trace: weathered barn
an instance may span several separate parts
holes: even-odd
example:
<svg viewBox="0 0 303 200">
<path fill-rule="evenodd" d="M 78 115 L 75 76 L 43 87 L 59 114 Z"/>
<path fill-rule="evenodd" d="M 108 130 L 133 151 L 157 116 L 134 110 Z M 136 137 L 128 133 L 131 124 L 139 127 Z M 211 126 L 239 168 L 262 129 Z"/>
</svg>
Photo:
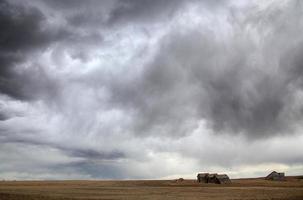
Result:
<svg viewBox="0 0 303 200">
<path fill-rule="evenodd" d="M 220 184 L 231 183 L 231 181 L 229 177 L 225 174 L 220 174 L 222 175 L 216 175 L 217 182 Z"/>
<path fill-rule="evenodd" d="M 178 178 L 180 179 L 176 179 L 176 182 L 183 182 L 185 180 L 182 178 Z"/>
<path fill-rule="evenodd" d="M 264 178 L 267 180 L 281 181 L 285 180 L 285 173 L 283 172 L 278 172 L 274 171 L 272 172 L 267 176 Z"/>
<path fill-rule="evenodd" d="M 213 173 L 215 174 L 203 173 L 199 173 L 197 176 L 197 178 L 198 182 L 203 183 L 213 183 L 220 184 L 231 183 L 230 179 L 229 178 L 226 174 L 221 174 Z"/>
<path fill-rule="evenodd" d="M 210 174 L 208 175 L 208 179 L 207 183 L 218 183 L 217 178 L 216 179 L 217 174 L 215 172 L 214 174 Z"/>
<path fill-rule="evenodd" d="M 208 179 L 208 177 L 209 173 L 199 173 L 197 176 L 197 180 L 198 182 L 207 183 Z"/>
</svg>

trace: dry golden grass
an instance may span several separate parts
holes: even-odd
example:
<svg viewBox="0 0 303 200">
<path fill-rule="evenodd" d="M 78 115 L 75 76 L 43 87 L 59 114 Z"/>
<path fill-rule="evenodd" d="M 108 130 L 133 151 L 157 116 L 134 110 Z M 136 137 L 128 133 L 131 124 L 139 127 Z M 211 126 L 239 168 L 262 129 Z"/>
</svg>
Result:
<svg viewBox="0 0 303 200">
<path fill-rule="evenodd" d="M 208 184 L 200 184 L 193 180 L 176 181 L 172 180 L 157 180 L 135 181 L 4 181 L 0 182 L 0 200 L 33 200 L 40 199 L 44 200 L 67 199 L 152 199 L 201 199 L 224 200 L 303 200 L 303 180 L 293 176 L 286 181 L 280 182 L 268 181 L 260 179 L 242 179 L 232 180 L 231 184 L 224 185 Z"/>
</svg>

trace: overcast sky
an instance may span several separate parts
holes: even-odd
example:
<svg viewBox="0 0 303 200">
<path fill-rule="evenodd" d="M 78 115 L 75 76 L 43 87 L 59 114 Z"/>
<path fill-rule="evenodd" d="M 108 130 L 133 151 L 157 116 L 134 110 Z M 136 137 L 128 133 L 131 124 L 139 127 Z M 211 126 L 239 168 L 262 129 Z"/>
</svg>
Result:
<svg viewBox="0 0 303 200">
<path fill-rule="evenodd" d="M 0 0 L 0 179 L 135 179 L 194 178 L 198 172 L 225 172 L 233 178 L 264 176 L 272 170 L 283 171 L 288 175 L 303 174 L 303 2 L 297 0 L 255 1 L 193 0 L 99 0 L 52 0 L 46 1 Z"/>
</svg>

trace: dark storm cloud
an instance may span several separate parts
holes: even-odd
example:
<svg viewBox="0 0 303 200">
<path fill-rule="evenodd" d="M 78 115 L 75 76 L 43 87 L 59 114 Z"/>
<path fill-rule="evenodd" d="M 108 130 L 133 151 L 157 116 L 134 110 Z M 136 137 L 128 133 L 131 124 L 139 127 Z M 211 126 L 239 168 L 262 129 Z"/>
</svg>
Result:
<svg viewBox="0 0 303 200">
<path fill-rule="evenodd" d="M 95 0 L 84 1 L 43 1 L 49 6 L 66 12 L 66 18 L 71 25 L 78 27 L 91 27 L 100 26 L 98 27 L 107 26 L 111 26 L 115 25 L 120 26 L 124 26 L 130 23 L 134 24 L 141 23 L 159 22 L 159 21 L 171 18 L 175 13 L 177 11 L 185 5 L 183 0 L 177 1 L 155 0 L 157 1 L 139 0 L 115 0 L 111 1 L 105 0 L 101 1 Z M 77 9 L 77 12 L 74 11 Z"/>
<path fill-rule="evenodd" d="M 81 157 L 89 159 L 102 159 L 115 160 L 120 158 L 124 158 L 126 156 L 121 152 L 113 152 L 107 153 L 103 152 L 99 152 L 95 150 L 85 149 L 72 149 L 71 151 L 71 155 L 75 157 Z"/>
<path fill-rule="evenodd" d="M 94 148 L 86 148 L 88 147 L 83 148 L 75 146 L 57 143 L 50 142 L 35 136 L 36 135 L 32 133 L 38 133 L 41 131 L 39 130 L 29 129 L 27 131 L 29 135 L 25 136 L 24 133 L 20 133 L 4 129 L 2 129 L 3 134 L 0 135 L 0 142 L 2 143 L 11 144 L 26 145 L 37 146 L 43 148 L 50 148 L 58 150 L 62 152 L 62 153 L 75 158 L 84 158 L 90 160 L 115 160 L 119 159 L 126 158 L 126 157 L 125 153 L 116 150 L 110 151 L 104 151 L 98 150 Z"/>
<path fill-rule="evenodd" d="M 34 98 L 36 89 L 41 89 L 37 91 L 46 90 L 52 88 L 52 83 L 47 82 L 48 78 L 44 76 L 43 72 L 36 67 L 27 68 L 23 68 L 19 66 L 31 52 L 37 50 L 42 51 L 48 44 L 57 40 L 63 37 L 63 32 L 51 29 L 48 29 L 45 17 L 42 12 L 34 8 L 10 4 L 9 2 L 2 0 L 0 3 L 0 27 L 1 31 L 0 36 L 0 63 L 1 67 L 0 72 L 0 92 L 2 93 L 18 99 L 29 99 Z"/>
<path fill-rule="evenodd" d="M 17 113 L 13 111 L 3 109 L 1 105 L 0 106 L 0 121 L 3 121 L 8 120 L 14 117 L 21 117 L 22 115 L 22 113 Z"/>
<path fill-rule="evenodd" d="M 291 24 L 289 29 L 283 30 L 287 33 L 275 32 L 282 24 L 295 17 L 297 13 L 287 12 L 287 16 L 279 16 L 281 21 L 273 21 L 271 25 L 267 25 L 272 32 L 270 36 L 262 35 L 262 29 L 257 37 L 270 37 L 261 44 L 265 50 L 256 48 L 243 31 L 238 33 L 244 37 L 232 37 L 228 43 L 224 43 L 215 37 L 216 33 L 206 29 L 190 31 L 184 34 L 175 30 L 169 35 L 163 38 L 158 52 L 145 68 L 141 76 L 129 81 L 118 81 L 111 86 L 112 100 L 135 113 L 134 131 L 139 135 L 152 134 L 166 136 L 182 136 L 197 126 L 197 121 L 204 118 L 215 133 L 229 133 L 233 134 L 244 133 L 250 138 L 270 137 L 279 134 L 287 134 L 293 132 L 294 126 L 302 121 L 302 105 L 297 104 L 298 100 L 297 93 L 302 91 L 302 44 L 289 44 L 284 36 L 290 34 L 294 31 L 299 32 L 300 28 L 295 29 Z M 262 23 L 248 18 L 242 26 L 249 26 Z M 274 42 L 277 40 L 289 49 L 277 50 Z M 297 10 L 292 3 L 287 8 Z M 295 35 L 294 41 L 301 36 Z M 258 54 L 259 58 L 251 57 Z M 193 120 L 196 124 L 190 124 Z M 277 16 L 279 13 L 273 12 Z"/>
<path fill-rule="evenodd" d="M 7 119 L 9 118 L 5 115 L 1 113 L 0 116 L 0 120 L 2 121 Z"/>
<path fill-rule="evenodd" d="M 85 1 L 79 0 L 62 0 L 64 1 L 58 0 L 49 1 L 45 0 L 45 1 L 42 0 L 42 2 L 44 2 L 51 7 L 57 9 L 71 9 L 80 8 L 88 4 L 93 3 L 98 3 L 98 0 L 90 0 L 83 2 Z"/>
<path fill-rule="evenodd" d="M 258 30 L 261 38 L 266 38 L 261 44 L 265 50 L 258 49 L 257 54 L 254 50 L 250 51 L 251 45 L 247 44 L 246 49 L 238 49 L 243 52 L 234 52 L 238 55 L 232 55 L 232 60 L 225 63 L 226 66 L 223 72 L 218 71 L 212 72 L 208 78 L 200 74 L 197 78 L 201 84 L 201 88 L 205 88 L 207 104 L 200 104 L 199 109 L 202 117 L 206 118 L 215 131 L 220 132 L 241 133 L 247 133 L 249 137 L 253 138 L 274 136 L 281 133 L 286 134 L 293 133 L 295 125 L 302 123 L 302 105 L 298 103 L 299 99 L 297 95 L 303 89 L 301 84 L 302 80 L 302 39 L 296 32 L 301 30 L 302 26 L 295 28 L 292 23 L 288 23 L 289 20 L 297 21 L 298 12 L 302 7 L 292 1 L 286 6 L 287 10 L 283 16 L 275 11 L 265 10 L 263 14 L 267 12 L 272 12 L 275 17 L 259 18 L 257 22 L 247 20 L 245 26 L 260 24 L 263 20 L 268 22 L 267 27 L 271 31 L 268 36 L 262 35 L 262 27 Z M 261 55 L 256 61 L 251 59 L 250 53 Z M 236 48 L 237 40 L 228 49 Z M 257 61 L 260 64 L 256 68 L 252 63 Z M 293 39 L 291 43 L 287 35 L 293 35 Z M 242 45 L 248 41 L 240 40 Z M 281 26 L 285 26 L 285 30 L 281 31 Z M 281 46 L 277 45 L 274 43 L 280 43 Z"/>
<path fill-rule="evenodd" d="M 41 132 L 36 130 L 28 130 L 32 137 L 26 136 L 22 133 L 9 132 L 9 131 L 0 129 L 2 133 L 8 133 L 0 135 L 0 143 L 4 144 L 7 146 L 11 145 L 13 146 L 17 146 L 25 150 L 25 152 L 35 149 L 43 150 L 49 153 L 54 151 L 60 153 L 60 155 L 69 157 L 71 160 L 64 161 L 64 163 L 51 162 L 53 161 L 45 162 L 40 162 L 33 165 L 33 161 L 22 161 L 22 165 L 18 164 L 22 158 L 17 158 L 15 162 L 13 162 L 12 166 L 8 165 L 9 166 L 5 171 L 13 171 L 15 172 L 39 174 L 50 173 L 54 174 L 58 173 L 65 174 L 75 173 L 81 176 L 88 176 L 85 178 L 92 178 L 96 179 L 101 178 L 127 178 L 127 174 L 122 170 L 121 166 L 116 166 L 116 162 L 122 159 L 126 159 L 127 158 L 124 152 L 118 151 L 109 151 L 99 150 L 95 148 L 90 148 L 86 146 L 82 147 L 70 145 L 64 143 L 56 142 L 57 143 L 46 141 L 44 138 L 34 137 L 33 132 Z M 62 177 L 57 177 L 51 176 L 47 179 L 62 179 Z M 0 168 L 6 168 L 6 164 Z M 20 156 L 20 152 L 15 155 Z M 27 169 L 23 170 L 25 166 Z M 28 155 L 24 155 L 25 158 Z M 73 161 L 75 160 L 81 160 L 79 161 Z"/>
<path fill-rule="evenodd" d="M 181 0 L 176 1 L 158 0 L 151 1 L 145 0 L 115 0 L 111 1 L 105 0 L 100 1 L 90 0 L 85 2 L 81 1 L 46 1 L 46 3 L 58 9 L 68 10 L 71 11 L 67 15 L 67 20 L 73 25 L 77 27 L 81 26 L 84 27 L 91 26 L 89 27 L 103 26 L 112 28 L 116 26 L 118 28 L 131 24 L 132 25 L 148 25 L 152 23 L 164 23 L 172 19 L 180 10 L 184 10 L 189 4 L 201 4 L 210 8 L 210 9 L 214 9 L 218 7 L 221 7 L 229 1 L 215 1 L 201 1 L 191 0 L 187 1 Z M 76 12 L 72 12 L 76 8 L 81 10 Z"/>
<path fill-rule="evenodd" d="M 168 137 L 178 137 L 183 136 L 193 129 L 198 124 L 192 124 L 193 112 L 196 112 L 193 110 L 192 104 L 194 100 L 189 99 L 188 92 L 191 92 L 191 88 L 185 88 L 190 86 L 186 79 L 186 71 L 178 66 L 177 62 L 173 67 L 174 61 L 171 64 L 173 65 L 167 65 L 171 58 L 164 55 L 162 51 L 146 69 L 141 76 L 133 79 L 129 82 L 124 80 L 113 82 L 110 87 L 110 90 L 112 94 L 112 103 L 116 103 L 116 106 L 122 106 L 122 108 L 127 110 L 131 113 L 134 113 L 133 131 L 139 136 L 148 136 L 148 135 Z"/>
<path fill-rule="evenodd" d="M 29 9 L 19 6 L 12 5 L 5 1 L 1 1 L 1 7 L 0 5 L 1 11 L 1 29 L 3 30 L 1 33 L 1 50 L 4 51 L 17 52 L 15 51 L 26 49 L 30 49 L 36 46 L 40 46 L 41 44 L 45 44 L 49 39 L 49 35 L 45 32 L 43 32 L 42 27 L 42 23 L 44 20 L 44 15 L 38 10 L 33 8 Z"/>
<path fill-rule="evenodd" d="M 172 17 L 177 10 L 184 5 L 184 0 L 177 1 L 155 0 L 157 1 L 139 0 L 121 0 L 117 2 L 115 7 L 111 12 L 108 20 L 108 24 L 114 24 L 120 22 L 120 23 L 137 22 L 149 22 L 168 19 Z"/>
<path fill-rule="evenodd" d="M 1 110 L 0 112 L 0 121 L 4 121 L 10 118 L 10 113 L 6 112 Z M 1 105 L 0 108 L 1 109 Z"/>
<path fill-rule="evenodd" d="M 294 92 L 301 90 L 300 81 L 300 51 L 300 46 L 287 50 L 283 50 L 272 57 L 279 60 L 278 74 L 269 73 L 271 65 L 265 71 L 252 69 L 250 54 L 255 52 L 253 45 L 244 39 L 231 38 L 228 44 L 224 45 L 213 36 L 214 32 L 204 29 L 183 33 L 179 33 L 175 30 L 162 39 L 163 43 L 155 57 L 146 65 L 140 77 L 132 77 L 128 84 L 123 80 L 110 82 L 108 88 L 112 96 L 113 106 L 118 106 L 131 112 L 133 118 L 133 131 L 139 135 L 147 135 L 152 134 L 177 137 L 186 135 L 196 127 L 199 120 L 205 119 L 215 132 L 246 133 L 253 137 L 268 136 L 272 134 L 291 131 L 292 125 L 300 120 L 300 113 L 295 113 L 289 105 L 295 101 Z M 3 53 L 1 61 L 4 65 L 1 75 L 1 92 L 22 100 L 44 96 L 43 91 L 48 91 L 48 96 L 56 96 L 60 87 L 41 67 L 31 67 L 25 70 L 17 69 L 16 64 L 24 60 L 23 52 L 38 48 L 43 48 L 60 38 L 56 32 L 52 32 L 44 28 L 45 17 L 39 9 L 13 5 L 3 2 L 2 18 L 10 28 L 2 27 L 9 33 L 2 48 Z M 97 15 L 97 8 L 102 6 L 110 8 L 104 16 L 109 15 L 101 22 L 111 24 L 124 24 L 128 22 L 143 24 L 152 21 L 157 21 L 164 16 L 170 18 L 177 10 L 186 7 L 183 1 L 176 3 L 161 0 L 156 2 L 144 1 L 128 1 L 102 2 L 90 1 L 86 4 L 80 1 L 65 1 L 43 2 L 50 7 L 61 10 L 67 9 L 69 14 L 62 16 L 71 22 L 80 27 L 90 23 L 97 24 L 98 19 L 104 15 Z M 85 62 L 90 58 L 85 51 L 92 46 L 82 46 L 82 43 L 95 43 L 103 41 L 103 36 L 88 27 L 86 34 L 81 33 L 80 29 L 66 28 L 75 32 L 67 38 L 62 39 L 66 49 L 74 60 L 78 58 Z M 201 4 L 210 8 L 227 4 L 220 1 L 211 3 L 206 1 Z M 258 24 L 262 19 L 254 18 L 247 20 L 243 26 L 254 23 Z M 274 21 L 269 25 L 273 30 L 283 23 L 283 18 L 280 22 Z M 78 15 L 83 22 L 71 20 Z M 73 11 L 77 7 L 81 8 L 80 15 Z M 19 19 L 14 16 L 17 11 L 23 16 Z M 296 52 L 296 56 L 290 55 L 285 51 Z M 272 43 L 261 44 L 267 49 Z M 281 34 L 271 36 L 284 39 Z M 22 29 L 24 37 L 19 38 L 15 35 L 21 35 Z M 27 35 L 27 40 L 23 39 Z"/>
<path fill-rule="evenodd" d="M 75 171 L 80 174 L 89 175 L 89 177 L 93 178 L 94 179 L 126 179 L 130 177 L 125 172 L 121 166 L 117 165 L 117 163 L 106 162 L 102 163 L 88 160 L 86 161 L 77 161 L 66 164 L 63 164 L 55 166 L 52 170 L 56 171 L 57 170 L 63 171 L 61 170 L 67 171 L 67 172 L 71 170 Z"/>
</svg>

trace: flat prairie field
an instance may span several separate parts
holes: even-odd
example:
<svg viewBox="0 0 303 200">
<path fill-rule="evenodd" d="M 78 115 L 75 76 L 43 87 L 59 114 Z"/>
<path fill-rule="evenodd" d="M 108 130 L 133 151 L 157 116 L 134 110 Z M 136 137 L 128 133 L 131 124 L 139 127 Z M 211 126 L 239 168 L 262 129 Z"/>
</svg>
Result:
<svg viewBox="0 0 303 200">
<path fill-rule="evenodd" d="M 109 181 L 85 181 L 81 180 L 69 181 L 0 181 L 0 200 L 39 200 L 88 199 L 125 199 L 129 200 L 134 199 L 174 199 L 231 200 L 303 200 L 303 181 L 302 177 L 288 177 L 286 181 L 271 181 L 260 179 L 233 179 L 231 184 L 226 184 L 222 185 L 214 184 L 197 183 L 196 180 L 186 180 L 182 181 L 172 180 L 143 180 Z"/>
</svg>

